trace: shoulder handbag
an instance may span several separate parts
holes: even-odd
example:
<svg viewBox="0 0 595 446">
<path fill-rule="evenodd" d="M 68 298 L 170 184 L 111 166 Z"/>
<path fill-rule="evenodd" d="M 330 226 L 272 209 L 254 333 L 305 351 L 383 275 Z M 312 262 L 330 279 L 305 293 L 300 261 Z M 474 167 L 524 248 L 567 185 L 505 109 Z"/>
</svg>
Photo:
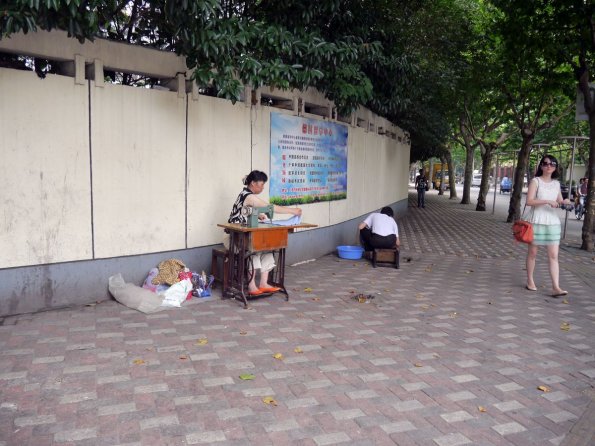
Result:
<svg viewBox="0 0 595 446">
<path fill-rule="evenodd" d="M 524 215 L 526 208 L 526 204 L 525 204 L 521 218 L 513 223 L 512 229 L 513 235 L 516 241 L 529 244 L 533 242 L 534 238 L 534 234 L 533 227 L 531 222 L 524 219 Z M 537 183 L 539 188 L 539 181 L 538 183 Z"/>
<path fill-rule="evenodd" d="M 518 242 L 525 243 L 529 244 L 533 242 L 534 236 L 533 228 L 532 224 L 528 221 L 520 219 L 514 222 L 512 228 L 513 236 Z"/>
</svg>

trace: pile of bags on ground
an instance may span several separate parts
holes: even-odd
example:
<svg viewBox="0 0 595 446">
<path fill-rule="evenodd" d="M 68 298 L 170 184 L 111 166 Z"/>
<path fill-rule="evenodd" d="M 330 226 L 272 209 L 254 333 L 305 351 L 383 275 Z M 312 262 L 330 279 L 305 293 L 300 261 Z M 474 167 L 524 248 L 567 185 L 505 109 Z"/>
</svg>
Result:
<svg viewBox="0 0 595 446">
<path fill-rule="evenodd" d="M 145 313 L 155 312 L 171 307 L 179 307 L 186 301 L 194 297 L 201 298 L 211 296 L 211 288 L 214 279 L 212 275 L 207 276 L 205 272 L 198 273 L 189 270 L 182 261 L 175 259 L 169 259 L 159 263 L 158 267 L 150 270 L 148 275 L 141 287 L 125 282 L 121 274 L 116 275 L 109 278 L 109 291 L 118 302 Z"/>
</svg>

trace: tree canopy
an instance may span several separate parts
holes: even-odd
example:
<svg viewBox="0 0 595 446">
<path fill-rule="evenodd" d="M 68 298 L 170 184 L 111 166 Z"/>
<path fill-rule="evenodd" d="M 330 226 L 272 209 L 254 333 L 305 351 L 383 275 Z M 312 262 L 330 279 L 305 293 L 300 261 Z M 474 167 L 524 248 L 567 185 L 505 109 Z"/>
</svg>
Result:
<svg viewBox="0 0 595 446">
<path fill-rule="evenodd" d="M 447 138 L 449 129 L 447 114 L 453 98 L 449 94 L 460 77 L 457 72 L 463 67 L 459 56 L 471 40 L 469 15 L 477 8 L 475 0 L 322 0 L 315 2 L 300 0 L 273 1 L 269 0 L 106 0 L 6 0 L 0 7 L 0 39 L 17 32 L 60 29 L 82 42 L 100 37 L 176 52 L 186 57 L 188 67 L 199 86 L 210 88 L 217 96 L 238 100 L 245 84 L 257 88 L 264 85 L 282 89 L 314 87 L 334 101 L 340 114 L 346 115 L 362 104 L 412 133 L 414 160 L 439 152 Z"/>
</svg>

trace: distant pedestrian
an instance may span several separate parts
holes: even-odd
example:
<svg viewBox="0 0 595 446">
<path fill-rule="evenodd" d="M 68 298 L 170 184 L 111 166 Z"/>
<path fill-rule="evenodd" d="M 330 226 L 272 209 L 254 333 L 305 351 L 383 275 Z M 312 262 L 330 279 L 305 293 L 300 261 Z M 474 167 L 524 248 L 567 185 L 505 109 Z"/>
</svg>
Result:
<svg viewBox="0 0 595 446">
<path fill-rule="evenodd" d="M 365 251 L 372 251 L 375 249 L 386 249 L 399 248 L 400 244 L 398 233 L 398 227 L 394 217 L 393 209 L 387 206 L 382 208 L 380 212 L 376 212 L 369 215 L 358 227 L 360 234 L 360 239 Z"/>
<path fill-rule="evenodd" d="M 424 169 L 419 169 L 419 175 L 417 175 L 415 182 L 415 187 L 417 191 L 418 197 L 418 207 L 425 208 L 425 193 L 428 188 L 428 180 L 424 173 Z"/>
<path fill-rule="evenodd" d="M 552 285 L 552 297 L 558 297 L 566 295 L 567 291 L 561 289 L 559 283 L 559 269 L 558 256 L 561 231 L 561 222 L 555 210 L 562 204 L 569 204 L 571 200 L 563 199 L 559 182 L 557 179 L 560 175 L 556 158 L 550 155 L 545 155 L 540 162 L 535 176 L 530 182 L 527 194 L 526 205 L 533 207 L 531 221 L 534 231 L 534 241 L 528 245 L 528 250 L 526 262 L 527 276 L 526 288 L 531 291 L 537 290 L 533 275 L 534 274 L 536 258 L 539 246 L 546 246 L 548 255 L 549 269 Z"/>
</svg>

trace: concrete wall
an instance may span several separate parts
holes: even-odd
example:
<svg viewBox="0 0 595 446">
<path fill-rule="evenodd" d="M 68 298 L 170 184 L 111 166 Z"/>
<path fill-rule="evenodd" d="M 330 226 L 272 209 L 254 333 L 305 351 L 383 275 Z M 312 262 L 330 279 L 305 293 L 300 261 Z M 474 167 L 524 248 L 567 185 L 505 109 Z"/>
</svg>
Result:
<svg viewBox="0 0 595 446">
<path fill-rule="evenodd" d="M 256 96 L 284 97 L 291 106 L 289 110 L 240 102 L 233 104 L 229 101 L 197 94 L 196 88 L 180 79 L 178 58 L 141 49 L 144 70 L 164 76 L 171 73 L 173 91 L 132 87 L 103 83 L 102 66 L 120 70 L 121 51 L 136 55 L 133 49 L 102 41 L 81 45 L 68 39 L 68 48 L 47 47 L 47 34 L 0 41 L 0 50 L 49 57 L 73 63 L 72 75 L 48 75 L 42 80 L 32 72 L 0 68 L 0 151 L 3 161 L 0 168 L 0 316 L 107 299 L 107 278 L 120 271 L 128 282 L 141 283 L 149 270 L 165 258 L 178 257 L 194 270 L 210 269 L 210 248 L 220 242 L 222 234 L 216 223 L 225 222 L 242 185 L 241 180 L 251 169 L 269 170 L 270 144 L 270 112 L 281 112 L 322 119 L 332 119 L 334 104 L 315 91 L 300 92 L 256 91 Z M 315 258 L 332 251 L 339 244 L 356 243 L 356 227 L 364 215 L 385 205 L 393 205 L 398 215 L 406 211 L 409 152 L 408 136 L 398 127 L 362 108 L 348 118 L 348 199 L 304 205 L 304 221 L 317 224 L 320 228 L 292 234 L 289 241 L 288 264 Z M 65 36 L 48 33 L 57 46 Z M 152 64 L 146 61 L 147 53 L 156 61 Z M 129 57 L 125 69 L 131 70 Z M 305 113 L 316 108 L 318 114 Z M 262 198 L 268 199 L 268 188 Z"/>
</svg>

